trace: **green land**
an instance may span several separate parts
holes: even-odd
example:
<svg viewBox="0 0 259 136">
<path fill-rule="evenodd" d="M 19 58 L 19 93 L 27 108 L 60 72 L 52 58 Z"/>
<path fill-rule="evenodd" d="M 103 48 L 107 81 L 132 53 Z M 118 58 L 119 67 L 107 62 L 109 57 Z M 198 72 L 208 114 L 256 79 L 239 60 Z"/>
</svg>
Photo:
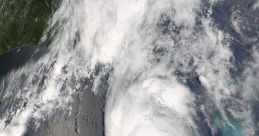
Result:
<svg viewBox="0 0 259 136">
<path fill-rule="evenodd" d="M 49 19 L 59 4 L 59 0 L 0 0 L 0 55 L 6 53 L 12 49 L 25 45 L 37 45 L 41 37 Z"/>
</svg>

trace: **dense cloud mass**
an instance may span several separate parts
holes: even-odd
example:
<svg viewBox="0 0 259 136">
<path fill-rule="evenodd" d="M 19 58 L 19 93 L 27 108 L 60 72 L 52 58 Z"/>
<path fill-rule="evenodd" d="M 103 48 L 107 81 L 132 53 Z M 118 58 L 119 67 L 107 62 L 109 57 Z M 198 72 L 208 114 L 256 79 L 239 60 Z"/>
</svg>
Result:
<svg viewBox="0 0 259 136">
<path fill-rule="evenodd" d="M 217 6 L 224 4 L 222 0 L 99 0 L 83 0 L 73 1 L 63 0 L 60 7 L 51 19 L 42 39 L 42 43 L 51 41 L 49 52 L 37 61 L 29 63 L 17 70 L 12 71 L 2 79 L 0 84 L 1 90 L 0 98 L 3 105 L 0 109 L 0 136 L 21 136 L 26 132 L 27 124 L 32 123 L 37 128 L 58 109 L 71 109 L 70 104 L 73 100 L 71 95 L 77 92 L 83 79 L 89 79 L 96 70 L 96 66 L 100 66 L 104 69 L 94 78 L 92 91 L 98 94 L 100 90 L 101 79 L 104 75 L 109 74 L 105 111 L 105 136 L 191 136 L 228 135 L 239 136 L 258 135 L 258 111 L 253 109 L 258 103 L 258 81 L 259 76 L 257 72 L 259 66 L 258 57 L 258 34 L 259 26 L 250 25 L 254 20 L 247 19 L 249 15 L 258 13 L 259 7 L 259 1 L 253 1 L 253 5 L 249 11 L 242 13 L 239 9 L 231 8 L 228 19 L 222 20 L 229 23 L 221 27 L 221 22 L 217 20 Z M 239 48 L 249 48 L 249 57 L 239 58 L 236 46 L 243 46 Z M 258 30 L 250 35 L 247 34 L 254 29 Z M 239 45 L 234 44 L 238 38 Z"/>
</svg>

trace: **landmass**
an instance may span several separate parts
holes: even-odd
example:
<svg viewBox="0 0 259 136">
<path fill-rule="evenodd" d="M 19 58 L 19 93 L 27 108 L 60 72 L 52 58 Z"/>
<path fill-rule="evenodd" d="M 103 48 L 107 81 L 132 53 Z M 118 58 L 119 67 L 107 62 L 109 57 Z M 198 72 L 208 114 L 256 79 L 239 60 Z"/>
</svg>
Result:
<svg viewBox="0 0 259 136">
<path fill-rule="evenodd" d="M 59 4 L 60 0 L 1 0 L 0 3 L 0 55 L 4 54 L 15 48 L 26 45 L 38 45 L 40 39 L 49 19 L 53 14 L 57 8 Z"/>
</svg>

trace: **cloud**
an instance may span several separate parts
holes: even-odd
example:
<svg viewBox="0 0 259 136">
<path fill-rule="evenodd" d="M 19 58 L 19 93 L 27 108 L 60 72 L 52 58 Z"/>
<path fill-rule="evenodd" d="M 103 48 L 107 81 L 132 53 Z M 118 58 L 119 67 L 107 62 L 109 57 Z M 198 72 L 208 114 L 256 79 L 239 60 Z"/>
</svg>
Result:
<svg viewBox="0 0 259 136">
<path fill-rule="evenodd" d="M 258 0 L 256 1 L 255 2 L 253 6 L 253 8 L 255 11 L 258 7 L 259 9 L 259 1 Z"/>
</svg>

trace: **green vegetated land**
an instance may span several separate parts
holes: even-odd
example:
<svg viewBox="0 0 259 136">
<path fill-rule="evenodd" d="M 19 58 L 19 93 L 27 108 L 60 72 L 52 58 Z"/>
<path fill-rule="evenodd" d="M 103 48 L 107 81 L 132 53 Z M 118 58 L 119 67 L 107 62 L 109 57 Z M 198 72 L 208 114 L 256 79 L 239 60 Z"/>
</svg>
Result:
<svg viewBox="0 0 259 136">
<path fill-rule="evenodd" d="M 50 17 L 54 12 L 54 11 L 58 6 L 59 0 L 0 0 L 0 54 L 3 54 L 7 52 L 11 49 L 24 45 L 29 44 L 36 44 L 38 43 L 47 24 L 47 22 Z"/>
</svg>

